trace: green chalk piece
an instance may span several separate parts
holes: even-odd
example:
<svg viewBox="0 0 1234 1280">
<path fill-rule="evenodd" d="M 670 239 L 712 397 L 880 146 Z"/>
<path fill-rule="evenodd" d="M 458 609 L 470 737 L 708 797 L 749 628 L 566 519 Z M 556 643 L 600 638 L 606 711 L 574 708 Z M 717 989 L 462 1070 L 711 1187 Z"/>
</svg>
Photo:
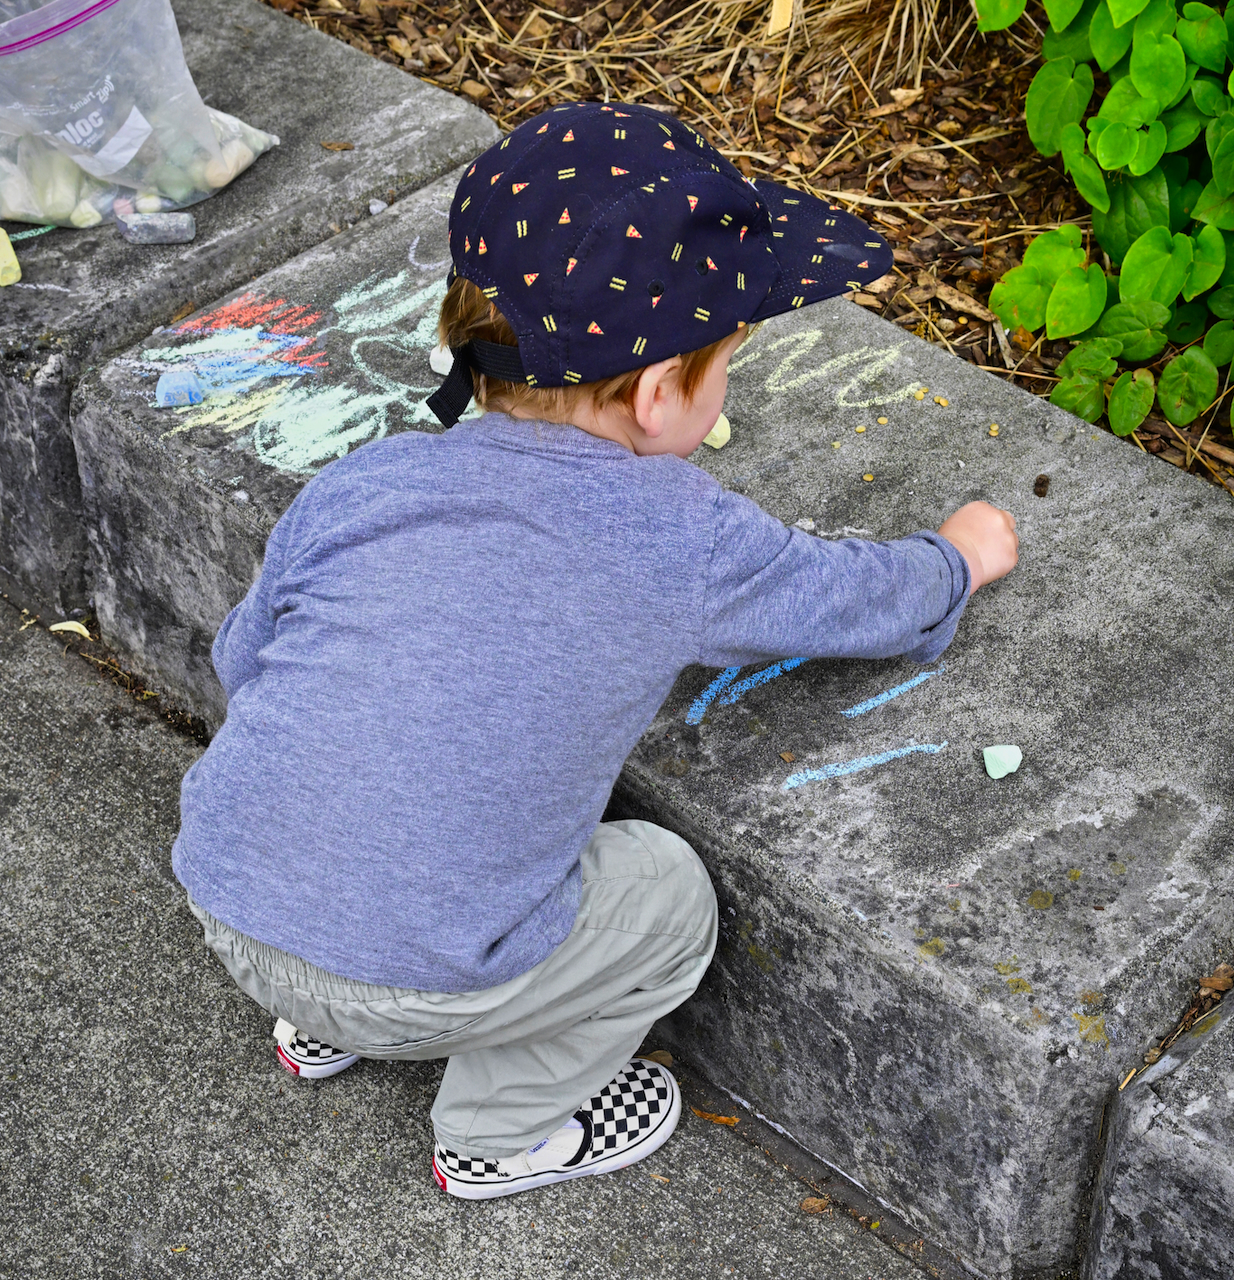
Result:
<svg viewBox="0 0 1234 1280">
<path fill-rule="evenodd" d="M 988 775 L 993 779 L 999 779 L 1018 770 L 1023 758 L 1020 748 L 1016 745 L 1004 744 L 984 748 L 983 753 L 985 767 Z"/>
</svg>

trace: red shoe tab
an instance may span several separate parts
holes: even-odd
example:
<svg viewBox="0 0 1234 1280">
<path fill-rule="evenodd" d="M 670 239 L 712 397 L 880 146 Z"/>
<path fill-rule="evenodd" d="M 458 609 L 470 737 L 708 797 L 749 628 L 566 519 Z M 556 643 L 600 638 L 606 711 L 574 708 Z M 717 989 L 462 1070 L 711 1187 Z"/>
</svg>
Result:
<svg viewBox="0 0 1234 1280">
<path fill-rule="evenodd" d="M 282 1045 L 280 1044 L 276 1046 L 276 1052 L 280 1063 L 284 1069 L 297 1076 L 301 1073 L 299 1065 L 289 1058 L 285 1052 Z"/>
<path fill-rule="evenodd" d="M 447 1188 L 446 1180 L 444 1176 L 436 1166 L 435 1154 L 431 1162 L 431 1166 L 434 1177 L 441 1190 L 445 1191 Z"/>
</svg>

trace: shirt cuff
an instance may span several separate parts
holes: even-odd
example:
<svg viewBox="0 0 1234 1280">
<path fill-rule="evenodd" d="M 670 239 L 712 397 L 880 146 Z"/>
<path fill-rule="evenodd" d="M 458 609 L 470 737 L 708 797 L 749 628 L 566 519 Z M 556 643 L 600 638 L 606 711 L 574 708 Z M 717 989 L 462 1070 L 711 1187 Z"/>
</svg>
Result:
<svg viewBox="0 0 1234 1280">
<path fill-rule="evenodd" d="M 946 613 L 939 621 L 922 631 L 923 642 L 905 655 L 911 660 L 923 666 L 936 661 L 951 643 L 971 591 L 971 577 L 967 560 L 946 538 L 935 532 L 923 530 L 912 536 L 933 545 L 942 554 L 948 565 L 951 585 Z"/>
</svg>

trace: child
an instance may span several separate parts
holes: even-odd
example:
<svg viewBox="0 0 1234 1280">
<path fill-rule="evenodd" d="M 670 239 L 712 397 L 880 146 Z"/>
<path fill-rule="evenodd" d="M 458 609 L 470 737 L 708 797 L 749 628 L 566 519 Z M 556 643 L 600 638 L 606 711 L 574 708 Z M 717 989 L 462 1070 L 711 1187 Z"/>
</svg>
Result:
<svg viewBox="0 0 1234 1280">
<path fill-rule="evenodd" d="M 600 823 L 614 778 L 684 666 L 729 666 L 793 655 L 936 659 L 950 641 L 970 591 L 1015 566 L 1014 521 L 984 502 L 964 506 L 940 528 L 884 544 L 816 539 L 785 526 L 686 461 L 715 423 L 725 396 L 728 359 L 757 320 L 860 286 L 889 269 L 888 247 L 859 220 L 798 192 L 748 181 L 688 127 L 648 109 L 582 105 L 556 108 L 523 125 L 469 167 L 449 218 L 453 267 L 439 327 L 455 366 L 431 404 L 451 431 L 403 434 L 365 446 L 312 479 L 271 533 L 261 577 L 218 633 L 213 660 L 230 702 L 225 725 L 185 779 L 174 866 L 212 947 L 240 987 L 275 1016 L 280 1061 L 301 1076 L 329 1076 L 361 1058 L 449 1059 L 433 1110 L 435 1178 L 452 1195 L 483 1199 L 629 1165 L 670 1137 L 681 1110 L 676 1082 L 663 1066 L 631 1056 L 652 1024 L 694 992 L 717 942 L 715 894 L 695 853 L 682 839 L 645 821 Z M 473 395 L 490 413 L 453 427 Z"/>
</svg>

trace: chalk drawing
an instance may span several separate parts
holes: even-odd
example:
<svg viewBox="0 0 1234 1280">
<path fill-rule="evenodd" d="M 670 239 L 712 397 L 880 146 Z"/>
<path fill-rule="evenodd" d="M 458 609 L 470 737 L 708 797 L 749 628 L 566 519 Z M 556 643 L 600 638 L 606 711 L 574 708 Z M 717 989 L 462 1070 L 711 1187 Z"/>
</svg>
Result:
<svg viewBox="0 0 1234 1280">
<path fill-rule="evenodd" d="M 883 765 L 897 759 L 914 754 L 937 754 L 949 745 L 945 741 L 940 744 L 915 744 L 826 766 L 822 768 L 805 770 L 792 774 L 783 784 L 781 790 L 788 791 L 809 783 L 849 775 Z"/>
<path fill-rule="evenodd" d="M 720 705 L 732 705 L 746 692 L 795 668 L 809 659 L 798 657 L 779 661 L 753 674 L 735 685 L 731 684 L 742 668 L 738 666 L 725 669 L 693 702 L 687 712 L 686 723 L 691 725 L 700 723 L 712 702 L 718 698 Z"/>
<path fill-rule="evenodd" d="M 165 437 L 208 427 L 230 433 L 251 431 L 251 447 L 260 459 L 280 469 L 307 475 L 359 444 L 386 436 L 393 426 L 437 421 L 423 403 L 438 383 L 421 386 L 394 379 L 373 364 L 374 346 L 393 350 L 395 365 L 413 352 L 430 350 L 436 341 L 437 313 L 447 285 L 441 278 L 416 289 L 416 272 L 405 270 L 389 275 L 373 275 L 346 290 L 328 309 L 318 310 L 252 292 L 163 332 L 133 365 L 148 378 L 176 365 L 192 367 L 210 394 L 205 402 L 180 415 Z M 326 384 L 320 376 L 328 368 L 327 337 L 341 342 L 347 381 Z M 413 261 L 419 236 L 408 251 Z"/>
<path fill-rule="evenodd" d="M 834 404 L 846 408 L 867 408 L 912 397 L 921 383 L 914 381 L 892 391 L 884 391 L 871 386 L 880 376 L 889 373 L 902 351 L 895 345 L 875 349 L 868 345 L 834 356 L 800 373 L 795 372 L 797 365 L 813 352 L 818 345 L 833 337 L 828 331 L 819 328 L 787 334 L 766 343 L 755 338 L 748 348 L 730 362 L 729 371 L 735 373 L 763 358 L 788 349 L 764 380 L 763 389 L 773 395 L 789 392 L 810 384 L 837 377 L 854 366 L 861 366 L 834 394 Z M 863 390 L 867 398 L 856 398 Z"/>
<path fill-rule="evenodd" d="M 891 689 L 870 698 L 854 706 L 841 711 L 842 715 L 848 718 L 858 717 L 917 687 L 935 675 L 945 671 L 945 663 L 934 671 L 925 672 Z"/>
</svg>

